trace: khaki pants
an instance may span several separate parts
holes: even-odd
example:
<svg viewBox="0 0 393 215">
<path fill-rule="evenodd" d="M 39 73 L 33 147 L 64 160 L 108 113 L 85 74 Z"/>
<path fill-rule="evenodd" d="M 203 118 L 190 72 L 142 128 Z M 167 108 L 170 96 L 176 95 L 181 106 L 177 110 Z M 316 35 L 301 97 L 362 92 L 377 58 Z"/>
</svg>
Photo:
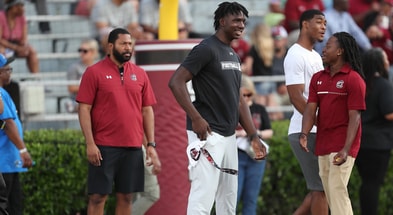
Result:
<svg viewBox="0 0 393 215">
<path fill-rule="evenodd" d="M 353 212 L 348 192 L 347 187 L 352 170 L 355 160 L 353 157 L 348 156 L 346 162 L 339 166 L 333 164 L 333 158 L 338 153 L 333 153 L 323 156 L 318 156 L 319 170 L 319 174 L 321 178 L 327 199 L 330 209 L 332 215 L 353 215 Z"/>
</svg>

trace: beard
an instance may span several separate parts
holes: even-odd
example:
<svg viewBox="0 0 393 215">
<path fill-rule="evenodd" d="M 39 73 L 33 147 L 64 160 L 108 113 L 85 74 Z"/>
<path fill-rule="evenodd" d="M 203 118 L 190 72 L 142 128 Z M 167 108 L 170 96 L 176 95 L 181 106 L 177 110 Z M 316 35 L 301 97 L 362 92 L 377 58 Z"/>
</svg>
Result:
<svg viewBox="0 0 393 215">
<path fill-rule="evenodd" d="M 120 63 L 124 63 L 129 61 L 131 59 L 132 53 L 130 52 L 125 52 L 121 53 L 114 48 L 113 51 L 113 55 L 116 60 Z M 130 54 L 129 56 L 125 56 L 125 54 Z"/>
</svg>

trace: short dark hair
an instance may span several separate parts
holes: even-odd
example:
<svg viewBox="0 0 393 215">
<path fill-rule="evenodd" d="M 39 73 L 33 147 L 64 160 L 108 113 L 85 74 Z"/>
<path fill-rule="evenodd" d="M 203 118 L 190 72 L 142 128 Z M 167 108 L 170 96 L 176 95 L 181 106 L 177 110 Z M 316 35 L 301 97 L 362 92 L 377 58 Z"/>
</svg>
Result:
<svg viewBox="0 0 393 215">
<path fill-rule="evenodd" d="M 312 9 L 308 10 L 307 10 L 302 13 L 299 21 L 299 28 L 302 29 L 302 25 L 303 21 L 308 21 L 314 18 L 314 16 L 319 15 L 325 16 L 320 10 Z"/>
<path fill-rule="evenodd" d="M 118 38 L 119 34 L 127 34 L 131 35 L 130 34 L 126 29 L 120 28 L 116 28 L 112 30 L 109 34 L 108 39 L 108 43 L 110 43 L 114 44 L 115 42 Z"/>
<path fill-rule="evenodd" d="M 236 15 L 242 13 L 248 18 L 248 10 L 242 5 L 237 2 L 223 2 L 219 4 L 214 14 L 214 26 L 215 30 L 218 30 L 219 26 L 220 19 L 228 15 L 229 14 Z"/>
</svg>

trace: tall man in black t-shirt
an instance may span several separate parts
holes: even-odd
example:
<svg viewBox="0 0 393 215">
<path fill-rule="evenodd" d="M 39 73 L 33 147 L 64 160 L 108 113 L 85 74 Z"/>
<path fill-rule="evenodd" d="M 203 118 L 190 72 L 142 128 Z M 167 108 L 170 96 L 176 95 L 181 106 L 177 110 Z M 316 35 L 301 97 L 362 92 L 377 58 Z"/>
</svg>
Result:
<svg viewBox="0 0 393 215">
<path fill-rule="evenodd" d="M 256 153 L 255 159 L 263 159 L 266 155 L 266 150 L 259 140 L 256 129 L 253 124 L 248 107 L 240 93 L 241 74 L 240 61 L 234 50 L 230 46 L 231 40 L 240 38 L 244 30 L 248 12 L 245 7 L 236 2 L 222 2 L 215 12 L 214 19 L 215 34 L 205 39 L 193 49 L 171 78 L 169 85 L 177 101 L 187 114 L 187 132 L 189 145 L 187 152 L 190 159 L 189 172 L 191 183 L 191 188 L 189 196 L 187 214 L 191 215 L 200 214 L 209 214 L 215 200 L 216 203 L 216 214 L 234 215 L 236 211 L 237 191 L 237 176 L 238 162 L 235 129 L 239 121 L 251 140 L 253 149 Z M 192 104 L 186 84 L 191 79 L 195 94 L 195 100 Z"/>
</svg>

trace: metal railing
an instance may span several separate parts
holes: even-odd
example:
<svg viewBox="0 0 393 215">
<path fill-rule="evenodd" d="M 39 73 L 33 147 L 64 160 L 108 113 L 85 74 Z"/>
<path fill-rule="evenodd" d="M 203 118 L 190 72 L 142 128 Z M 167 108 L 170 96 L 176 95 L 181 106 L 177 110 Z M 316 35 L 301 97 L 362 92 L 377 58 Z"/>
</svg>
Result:
<svg viewBox="0 0 393 215">
<path fill-rule="evenodd" d="M 70 97 L 67 88 L 68 85 L 75 85 L 79 84 L 79 81 L 74 81 L 66 80 L 66 72 L 55 72 L 51 73 L 27 74 L 15 74 L 12 78 L 18 81 L 20 87 L 21 99 L 21 117 L 23 121 L 65 121 L 78 120 L 77 113 L 67 113 L 66 111 L 62 111 L 61 103 L 62 99 Z M 50 111 L 43 107 L 42 112 L 30 114 L 23 110 L 26 107 L 33 104 L 27 104 L 23 102 L 30 101 L 22 98 L 25 96 L 44 96 L 44 101 L 54 100 L 53 105 L 58 106 Z M 250 78 L 255 82 L 281 82 L 285 81 L 284 76 L 259 76 Z M 293 112 L 293 106 L 289 105 L 287 106 L 277 106 L 271 107 L 267 106 L 266 108 L 269 113 L 276 112 L 284 112 L 289 113 Z M 38 86 L 44 88 L 40 91 L 44 95 L 35 94 L 37 95 L 23 95 L 28 90 Z M 39 100 L 33 100 L 31 101 L 41 101 Z"/>
</svg>

